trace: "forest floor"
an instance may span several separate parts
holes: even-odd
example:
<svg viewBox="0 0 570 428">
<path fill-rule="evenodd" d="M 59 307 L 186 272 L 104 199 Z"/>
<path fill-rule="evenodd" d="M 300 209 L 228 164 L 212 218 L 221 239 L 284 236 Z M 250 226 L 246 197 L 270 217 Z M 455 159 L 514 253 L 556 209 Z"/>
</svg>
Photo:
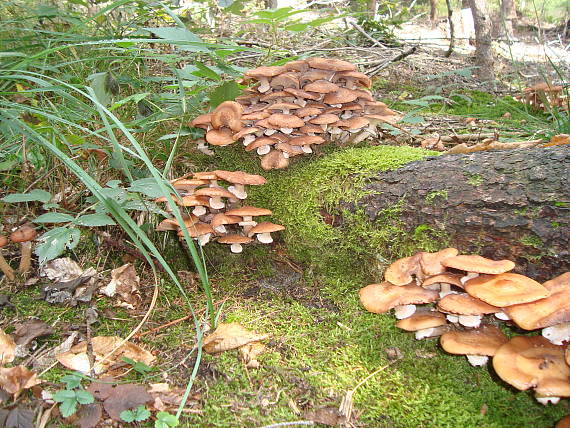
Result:
<svg viewBox="0 0 570 428">
<path fill-rule="evenodd" d="M 222 322 L 238 322 L 252 331 L 269 334 L 266 352 L 259 357 L 260 368 L 248 370 L 235 351 L 203 356 L 181 425 L 211 427 L 257 427 L 287 421 L 311 421 L 331 426 L 340 424 L 339 406 L 347 396 L 354 398 L 354 409 L 348 426 L 391 427 L 550 427 L 570 410 L 566 399 L 556 406 L 538 404 L 531 393 L 516 391 L 496 377 L 491 369 L 471 367 L 464 358 L 443 353 L 435 339 L 418 341 L 395 327 L 393 316 L 367 313 L 358 302 L 358 290 L 366 284 L 381 281 L 383 268 L 396 258 L 424 250 L 433 251 L 446 246 L 435 237 L 419 233 L 396 245 L 392 236 L 384 236 L 381 249 L 376 241 L 366 241 L 367 229 L 356 219 L 338 227 L 329 218 L 348 215 L 338 203 L 356 192 L 368 175 L 437 153 L 422 150 L 418 137 L 472 133 L 493 134 L 505 141 L 545 138 L 558 132 L 544 113 L 532 111 L 511 97 L 519 91 L 505 84 L 493 89 L 485 87 L 463 70 L 471 66 L 469 57 L 444 58 L 438 51 L 422 47 L 417 53 L 376 73 L 373 90 L 376 97 L 411 119 L 399 129 L 386 130 L 382 139 L 368 140 L 354 147 L 328 147 L 295 163 L 286 171 L 263 172 L 254 158 L 233 147 L 217 149 L 214 159 L 197 153 L 189 141 L 181 144 L 175 170 L 238 169 L 267 176 L 268 185 L 252 190 L 248 202 L 273 209 L 275 221 L 289 228 L 272 246 L 248 247 L 238 256 L 216 244 L 206 246 L 204 256 Z M 183 389 L 193 373 L 195 331 L 191 319 L 169 324 L 189 314 L 178 291 L 165 275 L 160 275 L 157 288 L 148 264 L 103 243 L 93 234 L 68 253 L 82 269 L 95 268 L 100 285 L 108 284 L 111 270 L 131 262 L 140 278 L 141 301 L 132 309 L 116 306 L 113 300 L 97 294 L 89 304 L 99 312 L 98 320 L 87 328 L 85 304 L 73 307 L 49 303 L 40 298 L 37 265 L 26 282 L 0 283 L 0 291 L 14 305 L 0 311 L 0 326 L 10 333 L 16 325 L 35 317 L 54 327 L 54 333 L 37 340 L 28 361 L 65 340 L 73 332 L 95 336 L 113 335 L 126 337 L 148 312 L 156 289 L 159 295 L 149 318 L 132 340 L 157 356 L 151 372 L 131 370 L 120 380 L 145 385 L 163 382 Z M 206 306 L 192 263 L 179 241 L 171 236 L 149 232 L 180 277 L 196 308 Z M 69 373 L 57 364 L 42 373 L 43 386 L 62 390 L 61 377 Z M 114 229 L 108 229 L 116 243 L 127 237 Z M 73 422 L 56 419 L 52 426 L 73 426 Z M 344 58 L 367 61 L 353 53 Z M 362 252 L 367 248 L 374 252 L 367 257 Z"/>
</svg>

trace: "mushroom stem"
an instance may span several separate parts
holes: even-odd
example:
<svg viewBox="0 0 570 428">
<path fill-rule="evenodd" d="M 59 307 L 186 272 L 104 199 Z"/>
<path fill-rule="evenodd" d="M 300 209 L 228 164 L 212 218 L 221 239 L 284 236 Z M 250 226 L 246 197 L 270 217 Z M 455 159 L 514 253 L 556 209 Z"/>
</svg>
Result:
<svg viewBox="0 0 570 428">
<path fill-rule="evenodd" d="M 247 193 L 243 184 L 236 184 L 228 187 L 228 191 L 232 192 L 238 199 L 246 199 L 247 197 Z"/>
<path fill-rule="evenodd" d="M 233 243 L 235 244 L 231 244 L 230 249 L 232 253 L 240 253 L 244 250 L 243 249 L 242 245 L 238 243 Z"/>
<path fill-rule="evenodd" d="M 544 405 L 546 405 L 549 403 L 556 404 L 560 401 L 560 397 L 550 396 L 552 397 L 545 397 L 536 395 L 535 398 L 538 402 Z"/>
<path fill-rule="evenodd" d="M 209 242 L 211 235 L 211 233 L 206 233 L 208 234 L 200 235 L 198 238 L 198 242 L 200 246 L 204 246 Z"/>
<path fill-rule="evenodd" d="M 14 271 L 1 254 L 0 255 L 0 268 L 6 277 L 9 281 L 13 281 L 15 278 Z"/>
<path fill-rule="evenodd" d="M 257 238 L 259 241 L 259 242 L 268 244 L 273 242 L 273 238 L 272 238 L 270 233 L 259 233 L 258 235 L 257 233 Z"/>
<path fill-rule="evenodd" d="M 225 204 L 220 196 L 215 196 L 210 198 L 210 207 L 214 209 L 223 209 L 225 206 Z"/>
<path fill-rule="evenodd" d="M 21 242 L 21 257 L 20 264 L 18 269 L 20 273 L 25 273 L 29 271 L 31 264 L 31 255 L 32 241 Z"/>
<path fill-rule="evenodd" d="M 487 364 L 488 360 L 488 356 L 474 355 L 466 355 L 467 358 L 469 362 L 472 366 L 483 366 Z"/>
<path fill-rule="evenodd" d="M 207 211 L 205 207 L 203 206 L 196 206 L 192 211 L 193 214 L 199 217 L 204 215 Z"/>
<path fill-rule="evenodd" d="M 482 316 L 474 315 L 459 315 L 458 320 L 459 324 L 460 324 L 466 327 L 471 327 L 478 328 L 481 322 Z"/>
<path fill-rule="evenodd" d="M 563 323 L 555 325 L 549 327 L 543 328 L 541 333 L 543 337 L 544 337 L 552 343 L 556 345 L 562 345 L 566 341 L 570 340 L 570 323 Z"/>
</svg>

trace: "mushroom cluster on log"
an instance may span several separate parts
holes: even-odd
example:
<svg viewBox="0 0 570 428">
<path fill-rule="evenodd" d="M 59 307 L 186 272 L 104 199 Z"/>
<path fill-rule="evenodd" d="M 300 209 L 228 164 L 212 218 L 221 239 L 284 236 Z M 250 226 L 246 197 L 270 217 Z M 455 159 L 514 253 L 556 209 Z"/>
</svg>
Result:
<svg viewBox="0 0 570 428">
<path fill-rule="evenodd" d="M 205 140 L 198 140 L 198 149 L 208 154 L 212 153 L 207 145 L 224 146 L 241 140 L 247 152 L 255 151 L 261 157 L 261 165 L 266 170 L 286 168 L 291 157 L 311 153 L 314 146 L 333 141 L 355 143 L 375 134 L 376 125 L 382 122 L 393 123 L 400 117 L 383 103 L 374 99 L 369 89 L 372 83 L 369 77 L 358 71 L 355 65 L 342 60 L 329 58 L 311 58 L 304 60 L 296 60 L 281 66 L 264 66 L 245 72 L 243 83 L 255 83 L 234 101 L 223 102 L 212 112 L 199 116 L 192 121 L 192 126 L 202 128 L 206 131 Z"/>
<path fill-rule="evenodd" d="M 212 240 L 217 240 L 218 243 L 230 245 L 231 252 L 236 253 L 242 252 L 244 244 L 248 244 L 256 240 L 262 243 L 270 243 L 274 241 L 270 233 L 284 230 L 283 226 L 266 221 L 258 222 L 260 216 L 268 216 L 273 213 L 268 209 L 250 206 L 243 204 L 247 196 L 245 185 L 263 185 L 266 181 L 264 177 L 239 171 L 216 170 L 211 172 L 198 172 L 194 174 L 171 180 L 172 186 L 178 194 L 172 196 L 177 205 L 181 207 L 187 207 L 191 211 L 182 213 L 185 226 L 190 236 L 198 241 L 199 245 L 203 246 Z M 157 227 L 157 231 L 176 230 L 181 238 L 183 233 L 176 219 L 172 217 L 163 220 Z M 167 202 L 166 197 L 160 197 L 155 202 Z"/>
<path fill-rule="evenodd" d="M 534 108 L 546 111 L 559 108 L 568 110 L 568 99 L 565 94 L 562 86 L 549 84 L 545 82 L 541 82 L 530 87 L 525 88 L 522 96 L 515 97 L 518 101 L 523 102 Z"/>
<path fill-rule="evenodd" d="M 471 365 L 480 366 L 487 364 L 489 357 L 493 357 L 493 367 L 501 379 L 521 390 L 535 389 L 536 399 L 543 404 L 559 402 L 560 397 L 570 397 L 570 271 L 541 284 L 526 276 L 510 272 L 516 265 L 510 260 L 492 260 L 476 255 L 459 255 L 456 248 L 448 248 L 435 253 L 423 252 L 395 261 L 385 271 L 385 282 L 367 285 L 359 291 L 361 304 L 372 313 L 384 313 L 393 308 L 398 321 L 396 327 L 415 333 L 416 340 L 440 336 L 440 343 L 445 352 L 466 356 Z M 517 336 L 509 340 L 498 326 L 501 321 L 525 330 L 542 329 L 542 336 Z"/>
</svg>

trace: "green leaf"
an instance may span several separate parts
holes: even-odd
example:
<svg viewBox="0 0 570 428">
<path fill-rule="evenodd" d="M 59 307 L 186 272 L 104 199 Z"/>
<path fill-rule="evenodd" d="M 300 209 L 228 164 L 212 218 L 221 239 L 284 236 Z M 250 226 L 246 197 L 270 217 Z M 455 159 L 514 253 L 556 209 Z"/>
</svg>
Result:
<svg viewBox="0 0 570 428">
<path fill-rule="evenodd" d="M 202 44 L 202 40 L 196 35 L 185 28 L 177 27 L 157 27 L 155 28 L 145 28 L 145 30 L 149 31 L 155 35 L 169 43 L 177 45 L 178 49 L 187 51 L 198 52 L 208 52 L 209 48 L 206 46 L 190 44 L 193 43 L 198 43 Z"/>
<path fill-rule="evenodd" d="M 78 244 L 80 236 L 80 230 L 66 227 L 57 227 L 47 232 L 37 239 L 42 243 L 36 247 L 34 253 L 38 256 L 40 264 L 44 264 L 45 262 L 53 259 L 62 254 L 65 248 L 72 249 Z"/>
<path fill-rule="evenodd" d="M 68 214 L 55 212 L 46 213 L 39 216 L 32 221 L 35 223 L 57 223 L 72 222 L 74 219 L 74 217 Z"/>
<path fill-rule="evenodd" d="M 309 24 L 305 23 L 297 23 L 293 24 L 287 25 L 283 28 L 288 31 L 298 32 L 306 30 L 308 28 Z"/>
<path fill-rule="evenodd" d="M 149 418 L 151 414 L 151 412 L 142 405 L 141 405 L 135 409 L 135 419 L 138 423 L 139 422 L 143 421 Z"/>
<path fill-rule="evenodd" d="M 144 93 L 138 94 L 134 94 L 116 102 L 108 109 L 112 111 L 125 104 L 132 101 L 136 104 L 150 95 L 149 91 Z"/>
<path fill-rule="evenodd" d="M 20 193 L 10 194 L 1 199 L 3 201 L 9 203 L 28 202 L 37 201 L 45 203 L 49 201 L 52 196 L 49 192 L 39 189 L 35 189 L 27 193 Z"/>
<path fill-rule="evenodd" d="M 115 225 L 116 223 L 108 215 L 101 213 L 95 214 L 89 214 L 83 215 L 78 218 L 74 221 L 75 224 L 83 226 L 94 227 L 102 226 Z"/>
<path fill-rule="evenodd" d="M 156 413 L 157 420 L 162 422 L 168 426 L 169 427 L 175 427 L 179 425 L 179 422 L 177 418 L 173 415 L 163 411 Z"/>
<path fill-rule="evenodd" d="M 219 86 L 211 92 L 210 97 L 210 106 L 215 107 L 227 100 L 234 100 L 241 92 L 239 85 L 234 81 L 229 81 Z"/>
<path fill-rule="evenodd" d="M 59 408 L 60 412 L 63 417 L 68 417 L 72 415 L 76 412 L 77 405 L 77 401 L 74 399 L 70 399 L 68 400 L 62 401 Z"/>
<path fill-rule="evenodd" d="M 215 71 L 202 63 L 198 61 L 194 62 L 194 63 L 197 69 L 198 70 L 192 73 L 193 74 L 199 77 L 204 77 L 209 78 L 213 80 L 219 81 L 221 78 Z"/>
<path fill-rule="evenodd" d="M 129 191 L 141 193 L 152 198 L 157 198 L 162 196 L 162 192 L 155 179 L 153 178 L 145 178 L 133 181 L 131 185 L 128 189 Z"/>
<path fill-rule="evenodd" d="M 88 81 L 90 81 L 90 85 L 93 90 L 98 101 L 105 106 L 109 104 L 112 99 L 112 94 L 108 91 L 107 86 L 108 72 L 101 72 L 92 74 L 88 77 Z"/>
<path fill-rule="evenodd" d="M 94 398 L 92 394 L 91 393 L 87 391 L 82 389 L 75 390 L 76 394 L 76 398 L 78 403 L 83 404 L 90 404 L 94 402 Z"/>
<path fill-rule="evenodd" d="M 420 116 L 418 116 L 412 113 L 409 113 L 400 120 L 400 122 L 412 124 L 424 123 L 424 119 Z"/>
<path fill-rule="evenodd" d="M 142 362 L 139 362 L 127 357 L 122 357 L 122 360 L 126 362 L 131 365 L 136 372 L 143 374 L 153 371 L 154 369 L 151 367 Z"/>
<path fill-rule="evenodd" d="M 56 392 L 53 396 L 53 400 L 57 402 L 62 402 L 70 400 L 75 400 L 76 396 L 75 391 L 66 389 L 67 390 L 61 390 Z"/>
<path fill-rule="evenodd" d="M 64 376 L 60 379 L 60 381 L 65 383 L 68 390 L 71 389 L 77 388 L 81 383 L 82 378 L 79 376 L 75 374 L 72 374 Z"/>
<path fill-rule="evenodd" d="M 121 412 L 119 416 L 124 422 L 131 423 L 135 421 L 135 415 L 133 410 L 125 410 Z"/>
</svg>

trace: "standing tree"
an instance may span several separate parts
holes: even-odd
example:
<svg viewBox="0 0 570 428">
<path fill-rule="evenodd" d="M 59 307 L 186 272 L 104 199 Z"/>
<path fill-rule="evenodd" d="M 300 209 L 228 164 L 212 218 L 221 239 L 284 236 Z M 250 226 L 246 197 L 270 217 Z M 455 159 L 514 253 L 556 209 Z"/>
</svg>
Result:
<svg viewBox="0 0 570 428">
<path fill-rule="evenodd" d="M 500 12 L 501 12 L 501 34 L 504 34 L 505 38 L 510 40 L 514 38 L 514 34 L 513 25 L 517 19 L 516 8 L 516 4 L 515 0 L 502 0 Z"/>
<path fill-rule="evenodd" d="M 483 80 L 494 80 L 494 61 L 491 44 L 492 40 L 492 22 L 490 18 L 485 0 L 469 0 L 469 3 L 473 17 L 475 30 L 476 48 L 476 63 L 478 67 L 477 75 Z"/>
</svg>

